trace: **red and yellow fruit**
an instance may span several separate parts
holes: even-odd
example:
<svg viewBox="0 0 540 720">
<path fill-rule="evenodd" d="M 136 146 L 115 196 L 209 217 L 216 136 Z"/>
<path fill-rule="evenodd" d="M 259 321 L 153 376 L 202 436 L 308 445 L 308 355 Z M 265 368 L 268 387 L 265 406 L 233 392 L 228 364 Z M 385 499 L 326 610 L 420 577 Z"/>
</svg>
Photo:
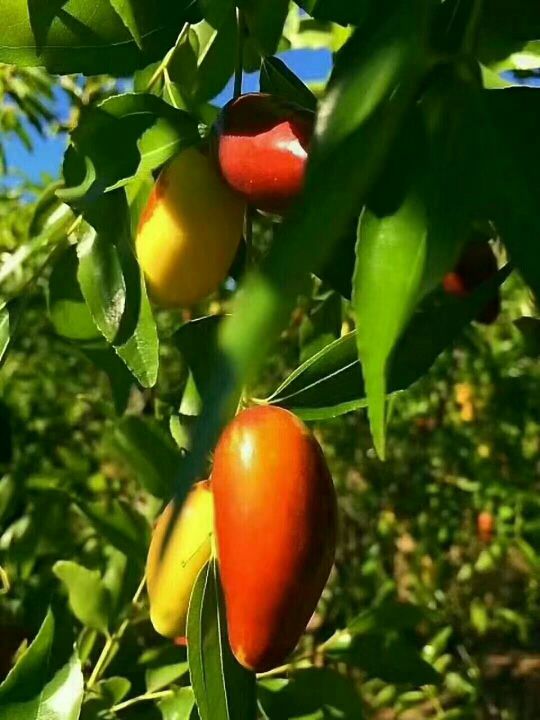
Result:
<svg viewBox="0 0 540 720">
<path fill-rule="evenodd" d="M 174 515 L 174 502 L 169 503 L 155 525 L 148 554 L 146 568 L 146 576 L 150 607 L 150 619 L 156 631 L 165 637 L 179 638 L 185 635 L 187 614 L 192 589 L 200 570 L 210 558 L 212 553 L 213 513 L 212 491 L 208 480 L 196 484 L 188 495 L 169 533 L 169 524 Z"/>
<path fill-rule="evenodd" d="M 212 477 L 218 559 L 224 593 L 230 644 L 234 655 L 243 666 L 256 671 L 263 671 L 281 663 L 295 647 L 316 606 L 328 577 L 334 559 L 336 536 L 336 500 L 333 484 L 322 452 L 316 440 L 303 423 L 288 411 L 274 407 L 257 407 L 242 412 L 226 428 L 216 447 Z"/>
<path fill-rule="evenodd" d="M 498 269 L 496 258 L 489 242 L 485 240 L 474 240 L 466 245 L 454 270 L 446 274 L 443 279 L 443 287 L 446 293 L 459 297 L 466 297 L 483 283 L 496 275 Z M 490 324 L 495 321 L 500 311 L 500 298 L 498 294 L 483 308 L 476 319 L 483 324 Z"/>
<path fill-rule="evenodd" d="M 314 116 L 311 112 L 264 93 L 250 93 L 237 98 L 224 107 L 217 125 L 217 154 L 222 175 L 232 188 L 243 195 L 247 202 L 260 210 L 277 214 L 283 214 L 300 191 L 303 185 L 309 143 L 313 132 Z"/>
<path fill-rule="evenodd" d="M 152 300 L 165 307 L 176 307 L 194 304 L 216 290 L 225 277 L 232 263 L 242 235 L 245 204 L 243 200 L 224 183 L 211 159 L 193 147 L 182 152 L 161 172 L 141 217 L 136 239 L 136 251 Z"/>
</svg>

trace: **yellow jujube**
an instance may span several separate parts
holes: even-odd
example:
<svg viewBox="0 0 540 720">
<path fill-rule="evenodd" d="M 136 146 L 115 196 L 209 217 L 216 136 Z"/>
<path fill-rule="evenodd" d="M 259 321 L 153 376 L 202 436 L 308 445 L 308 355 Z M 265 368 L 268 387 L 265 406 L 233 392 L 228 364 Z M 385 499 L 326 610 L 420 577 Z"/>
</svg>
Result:
<svg viewBox="0 0 540 720">
<path fill-rule="evenodd" d="M 185 634 L 188 607 L 193 586 L 200 570 L 210 558 L 212 553 L 213 511 L 213 500 L 209 481 L 198 482 L 188 495 L 169 534 L 167 530 L 173 514 L 174 502 L 169 503 L 155 525 L 148 554 L 146 568 L 146 576 L 150 607 L 150 619 L 156 631 L 165 637 L 176 638 Z"/>
<path fill-rule="evenodd" d="M 215 290 L 227 275 L 242 236 L 245 204 L 241 197 L 233 192 L 221 178 L 211 159 L 195 148 L 188 148 L 180 153 L 160 174 L 141 217 L 136 239 L 136 252 L 152 298 L 158 304 L 167 307 L 176 307 L 190 305 L 199 301 Z"/>
</svg>

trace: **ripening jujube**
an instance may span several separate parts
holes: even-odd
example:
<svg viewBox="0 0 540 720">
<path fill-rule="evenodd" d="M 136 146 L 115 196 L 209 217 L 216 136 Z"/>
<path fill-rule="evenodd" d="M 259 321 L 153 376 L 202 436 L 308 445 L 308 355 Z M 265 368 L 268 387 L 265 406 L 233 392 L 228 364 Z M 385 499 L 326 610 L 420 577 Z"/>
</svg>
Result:
<svg viewBox="0 0 540 720">
<path fill-rule="evenodd" d="M 313 435 L 297 417 L 283 409 L 266 406 L 244 410 L 226 427 L 216 447 L 212 475 L 215 527 L 219 567 L 224 592 L 229 638 L 233 653 L 241 664 L 254 671 L 263 671 L 280 664 L 295 647 L 316 607 L 333 564 L 336 539 L 336 499 L 333 484 L 321 449 Z"/>
<path fill-rule="evenodd" d="M 141 216 L 135 243 L 138 260 L 144 273 L 151 298 L 159 305 L 166 307 L 176 307 L 192 305 L 216 290 L 229 271 L 242 236 L 245 204 L 241 197 L 226 185 L 211 158 L 194 148 L 188 148 L 175 157 L 161 172 Z"/>
<path fill-rule="evenodd" d="M 175 506 L 173 500 L 169 503 L 158 519 L 153 531 L 146 566 L 146 577 L 150 608 L 150 617 L 155 630 L 164 637 L 179 638 L 185 635 L 188 608 L 192 590 L 199 572 L 212 555 L 213 513 L 212 491 L 209 481 L 195 483 L 175 518 L 174 516 Z M 173 525 L 169 528 L 170 522 L 174 518 Z"/>
<path fill-rule="evenodd" d="M 223 109 L 216 126 L 217 134 L 217 154 L 220 170 L 227 183 L 257 209 L 279 215 L 285 213 L 291 203 L 301 191 L 303 185 L 309 145 L 313 131 L 314 114 L 310 111 L 265 93 L 250 93 L 241 96 L 227 104 Z"/>
</svg>

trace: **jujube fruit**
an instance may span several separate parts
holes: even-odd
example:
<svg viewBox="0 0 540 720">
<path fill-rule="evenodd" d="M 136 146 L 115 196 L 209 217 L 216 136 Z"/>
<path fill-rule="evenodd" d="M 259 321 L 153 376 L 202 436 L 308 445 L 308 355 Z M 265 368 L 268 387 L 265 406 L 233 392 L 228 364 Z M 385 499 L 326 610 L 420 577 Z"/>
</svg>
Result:
<svg viewBox="0 0 540 720">
<path fill-rule="evenodd" d="M 334 561 L 336 534 L 336 499 L 333 484 L 320 446 L 305 425 L 289 411 L 275 407 L 258 407 L 243 411 L 227 426 L 216 447 L 212 474 L 217 552 L 224 595 L 231 650 L 242 665 L 255 671 L 263 671 L 280 664 L 295 647 L 316 607 Z"/>
<path fill-rule="evenodd" d="M 178 638 L 185 635 L 188 606 L 193 586 L 200 570 L 210 558 L 212 553 L 213 511 L 212 493 L 209 481 L 204 481 L 196 484 L 189 493 L 175 520 L 169 533 L 168 526 L 174 514 L 174 502 L 169 503 L 159 518 L 154 528 L 147 559 L 146 570 L 146 577 L 150 608 L 150 619 L 156 631 L 165 637 Z"/>
<path fill-rule="evenodd" d="M 215 290 L 227 275 L 242 236 L 245 204 L 243 200 L 224 183 L 211 159 L 195 148 L 188 148 L 180 153 L 160 174 L 141 217 L 136 239 L 136 252 L 152 298 L 157 303 L 166 307 L 177 307 L 196 303 Z"/>
<path fill-rule="evenodd" d="M 227 104 L 223 109 L 217 124 L 217 154 L 222 175 L 232 188 L 243 195 L 247 202 L 260 210 L 282 215 L 302 189 L 308 153 L 308 146 L 313 132 L 314 113 L 265 93 L 253 93 L 243 95 Z"/>
<path fill-rule="evenodd" d="M 459 297 L 466 297 L 483 283 L 495 276 L 498 270 L 497 261 L 490 244 L 487 240 L 478 239 L 468 243 L 464 249 L 455 268 L 443 277 L 443 287 L 446 293 Z M 476 320 L 484 324 L 490 324 L 495 321 L 500 311 L 500 297 L 498 291 L 496 296 L 487 303 L 477 316 Z"/>
<path fill-rule="evenodd" d="M 493 539 L 494 525 L 495 525 L 493 515 L 488 511 L 484 510 L 479 513 L 477 519 L 477 533 L 480 540 L 485 543 L 489 543 Z"/>
</svg>

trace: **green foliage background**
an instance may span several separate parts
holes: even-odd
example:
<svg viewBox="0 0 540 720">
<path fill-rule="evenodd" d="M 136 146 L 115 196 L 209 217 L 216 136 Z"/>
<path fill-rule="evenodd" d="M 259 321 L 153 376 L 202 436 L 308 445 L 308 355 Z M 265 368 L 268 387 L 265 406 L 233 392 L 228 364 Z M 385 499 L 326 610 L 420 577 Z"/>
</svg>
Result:
<svg viewBox="0 0 540 720">
<path fill-rule="evenodd" d="M 346 225 L 358 195 L 363 198 L 382 156 L 366 161 L 366 175 L 354 174 L 353 156 L 365 159 L 374 140 L 393 146 L 396 128 L 419 84 L 415 29 L 405 18 L 386 29 L 370 3 L 301 2 L 314 17 L 301 19 L 293 7 L 282 30 L 288 4 L 244 1 L 245 68 L 262 66 L 261 88 L 316 104 L 315 98 L 272 55 L 277 49 L 324 45 L 336 52 L 352 34 L 331 92 L 338 96 L 329 127 L 317 137 L 306 195 L 276 234 L 292 245 L 281 255 L 270 218 L 256 217 L 251 257 L 263 270 L 248 275 L 245 304 L 235 305 L 235 289 L 245 275 L 241 256 L 223 288 L 189 313 L 154 311 L 156 327 L 145 313 L 129 318 L 130 335 L 124 337 L 112 320 L 96 273 L 104 259 L 118 266 L 117 282 L 137 272 L 124 250 L 154 174 L 170 156 L 198 138 L 198 123 L 211 123 L 217 111 L 209 102 L 235 69 L 230 37 L 236 33 L 232 3 L 209 2 L 202 21 L 181 4 L 161 3 L 145 17 L 136 14 L 138 3 L 100 3 L 111 53 L 99 55 L 83 45 L 73 54 L 71 37 L 58 16 L 27 15 L 36 50 L 14 51 L 0 45 L 0 60 L 31 67 L 2 66 L 1 130 L 24 137 L 27 120 L 51 133 L 64 129 L 50 108 L 51 91 L 58 79 L 37 68 L 42 31 L 54 33 L 44 61 L 70 94 L 72 143 L 66 157 L 63 186 L 5 189 L 0 199 L 1 298 L 9 302 L 0 319 L 0 562 L 3 590 L 0 600 L 0 675 L 4 677 L 18 657 L 15 670 L 0 688 L 0 718 L 76 718 L 196 718 L 186 650 L 158 637 L 151 627 L 141 580 L 151 525 L 163 503 L 201 467 L 241 377 L 249 381 L 250 396 L 283 403 L 291 372 L 356 325 L 370 413 L 360 377 L 331 402 L 292 407 L 309 419 L 324 448 L 339 493 L 340 539 L 335 569 L 292 666 L 258 681 L 258 715 L 262 718 L 438 718 L 534 719 L 539 700 L 540 520 L 538 492 L 540 461 L 540 346 L 533 293 L 515 271 L 503 285 L 503 312 L 493 327 L 470 323 L 423 378 L 388 401 L 389 427 L 385 429 L 385 391 L 403 388 L 387 366 L 398 357 L 410 367 L 426 327 L 407 325 L 420 301 L 429 311 L 432 291 L 451 262 L 445 253 L 426 254 L 425 275 L 401 306 L 401 290 L 380 303 L 386 287 L 362 296 L 369 273 L 357 265 L 352 303 L 330 290 L 336 279 L 313 266 L 328 283 L 297 272 L 312 249 L 302 233 L 319 239 L 330 224 Z M 501 267 L 509 255 L 537 291 L 534 203 L 522 190 L 536 170 L 536 142 L 530 133 L 530 162 L 523 167 L 520 128 L 494 173 L 512 166 L 508 197 L 497 185 L 493 196 L 517 203 L 527 221 L 518 224 L 500 212 L 496 249 Z M 523 27 L 504 27 L 504 2 L 480 28 L 477 48 L 486 87 L 494 87 L 494 72 L 537 68 L 536 13 L 523 1 Z M 378 47 L 389 47 L 389 32 L 396 32 L 399 62 L 383 67 L 396 74 L 414 66 L 388 114 L 386 95 L 373 123 L 365 81 Z M 257 337 L 274 334 L 278 339 L 270 354 L 241 352 L 240 322 Z M 383 307 L 404 315 L 394 334 L 373 344 Z M 240 697 L 243 679 L 222 670 L 223 654 L 205 660 L 227 679 L 218 692 Z M 510 109 L 526 126 L 538 102 L 513 93 Z M 378 198 L 369 195 L 363 232 L 378 237 Z M 440 150 L 451 180 L 438 189 L 453 210 L 457 169 Z M 135 73 L 135 94 L 120 95 L 113 76 Z M 483 510 L 494 517 L 493 537 L 480 538 L 476 521 Z M 229 365 L 213 364 L 215 343 L 226 349 L 236 373 L 227 386 Z M 466 94 L 464 103 L 482 131 L 482 111 Z M 460 84 L 443 75 L 448 98 L 462 97 Z M 132 337 L 144 338 L 151 350 L 146 357 L 133 351 Z M 277 302 L 280 275 L 286 271 L 294 279 Z M 73 1 L 74 16 L 86 22 L 88 3 Z M 411 223 L 411 246 L 417 242 L 422 214 Z M 349 414 L 337 415 L 337 400 L 351 402 Z M 163 30 L 161 11 L 170 21 L 173 5 L 176 24 Z M 493 108 L 502 125 L 509 110 L 502 105 Z M 449 211 L 451 228 L 462 226 L 460 214 Z M 458 116 L 450 155 L 464 126 Z M 401 289 L 401 266 L 388 271 Z M 214 707 L 210 718 L 237 718 Z M 359 24 L 357 33 L 327 20 Z M 156 73 L 163 57 L 169 57 L 168 73 Z M 398 171 L 411 160 L 397 152 Z M 415 4 L 416 21 L 429 3 Z M 479 175 L 463 178 L 466 192 Z M 414 193 L 425 187 L 412 173 Z M 447 139 L 436 126 L 437 148 Z M 232 310 L 241 320 L 220 322 Z M 225 642 L 214 625 L 216 645 Z M 226 389 L 216 394 L 215 376 Z M 326 184 L 320 179 L 335 166 Z"/>
</svg>

